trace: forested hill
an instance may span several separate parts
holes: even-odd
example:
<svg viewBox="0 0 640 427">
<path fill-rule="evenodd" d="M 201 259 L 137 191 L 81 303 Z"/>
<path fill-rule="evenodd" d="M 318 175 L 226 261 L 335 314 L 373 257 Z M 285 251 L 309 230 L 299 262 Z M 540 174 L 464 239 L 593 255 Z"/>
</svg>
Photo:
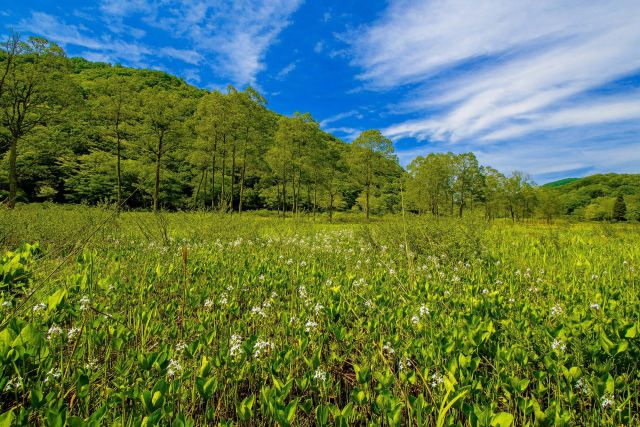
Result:
<svg viewBox="0 0 640 427">
<path fill-rule="evenodd" d="M 572 180 L 554 187 L 563 203 L 567 214 L 583 219 L 597 220 L 609 219 L 616 199 L 619 194 L 623 196 L 627 206 L 627 218 L 640 219 L 640 174 L 620 174 L 610 173 L 608 174 L 597 174 L 578 179 Z"/>
<path fill-rule="evenodd" d="M 554 187 L 558 187 L 569 183 L 577 180 L 580 178 L 566 178 L 554 181 L 544 184 L 543 187 L 553 188 Z"/>
<path fill-rule="evenodd" d="M 490 219 L 505 216 L 515 221 L 538 217 L 547 219 L 566 214 L 582 219 L 640 219 L 638 179 L 618 184 L 618 178 L 585 178 L 553 187 L 537 187 L 524 172 L 514 171 L 508 176 L 488 166 L 480 165 L 473 153 L 433 153 L 415 158 L 404 170 L 398 163 L 391 141 L 375 129 L 365 130 L 350 144 L 321 130 L 318 122 L 308 113 L 297 113 L 290 117 L 269 110 L 266 98 L 250 87 L 240 90 L 230 86 L 222 92 L 199 89 L 165 72 L 93 63 L 81 58 L 68 58 L 60 47 L 39 37 L 21 41 L 12 36 L 0 48 L 0 203 L 12 208 L 17 203 L 52 201 L 60 203 L 114 204 L 136 209 L 199 209 L 233 211 L 264 209 L 292 213 L 307 212 L 362 211 L 366 216 L 404 210 L 420 214 L 459 216 L 471 211 Z M 626 209 L 613 209 L 617 193 L 621 193 Z"/>
<path fill-rule="evenodd" d="M 93 63 L 81 58 L 67 58 L 59 47 L 43 39 L 30 39 L 25 43 L 12 45 L 9 39 L 0 55 L 0 63 L 5 71 L 0 94 L 2 113 L 0 154 L 3 160 L 0 176 L 0 198 L 12 204 L 16 202 L 47 201 L 96 204 L 120 201 L 130 207 L 178 209 L 202 208 L 228 210 L 265 209 L 297 211 L 352 209 L 361 195 L 363 209 L 380 211 L 396 204 L 397 182 L 404 172 L 394 156 L 391 142 L 376 131 L 366 131 L 351 145 L 321 130 L 317 121 L 308 113 L 285 117 L 268 110 L 266 98 L 250 87 L 241 91 L 230 86 L 223 92 L 202 90 L 164 72 Z M 12 109 L 14 105 L 25 106 L 16 115 Z"/>
</svg>

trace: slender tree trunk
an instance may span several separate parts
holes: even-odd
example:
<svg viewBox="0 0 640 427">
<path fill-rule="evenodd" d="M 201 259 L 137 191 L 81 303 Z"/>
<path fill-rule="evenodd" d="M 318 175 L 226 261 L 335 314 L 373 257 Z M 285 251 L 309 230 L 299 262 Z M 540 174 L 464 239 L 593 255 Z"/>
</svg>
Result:
<svg viewBox="0 0 640 427">
<path fill-rule="evenodd" d="M 282 188 L 282 207 L 283 219 L 286 215 L 286 169 L 286 164 L 283 164 Z"/>
<path fill-rule="evenodd" d="M 317 198 L 317 185 L 314 185 L 314 189 L 313 206 L 313 213 L 314 221 L 316 216 Z"/>
<path fill-rule="evenodd" d="M 194 208 L 198 209 L 197 208 L 198 204 L 198 198 L 200 191 L 201 186 L 205 176 L 204 171 L 203 169 L 201 176 L 201 180 L 199 182 L 196 193 L 194 197 Z"/>
<path fill-rule="evenodd" d="M 236 140 L 234 136 L 234 141 L 232 149 L 232 162 L 231 175 L 230 173 L 231 179 L 231 190 L 230 192 L 231 200 L 230 209 L 232 213 L 234 209 L 234 197 L 235 179 L 236 157 Z"/>
<path fill-rule="evenodd" d="M 334 198 L 334 194 L 332 193 L 330 193 L 329 204 L 329 218 L 330 222 L 332 222 L 333 216 L 333 210 Z"/>
<path fill-rule="evenodd" d="M 246 168 L 246 150 L 243 156 L 242 169 L 241 173 L 240 190 L 240 194 L 238 212 L 240 213 L 242 210 L 243 205 L 244 189 L 245 180 Z"/>
<path fill-rule="evenodd" d="M 365 208 L 366 215 L 366 219 L 369 220 L 369 208 L 370 196 L 370 192 L 369 185 L 367 185 L 365 192 L 366 199 Z"/>
<path fill-rule="evenodd" d="M 225 180 L 226 158 L 226 135 L 223 135 L 223 143 L 224 147 L 223 151 L 222 168 L 221 176 L 222 174 L 221 189 L 220 208 L 222 211 L 223 207 L 223 203 L 225 205 L 224 207 L 226 210 L 226 205 L 225 184 Z"/>
<path fill-rule="evenodd" d="M 207 193 L 208 173 L 208 167 L 207 169 L 205 165 L 204 171 L 205 173 L 204 180 L 203 199 L 203 210 L 205 210 L 206 212 L 207 197 Z"/>
<path fill-rule="evenodd" d="M 156 155 L 155 181 L 153 201 L 153 208 L 154 212 L 158 210 L 158 203 L 160 180 L 161 158 L 162 155 L 163 137 L 159 137 Z"/>
<path fill-rule="evenodd" d="M 217 132 L 214 136 L 214 143 L 212 157 L 212 169 L 211 167 L 212 175 L 212 189 L 211 206 L 212 212 L 215 208 L 215 164 L 216 160 L 217 140 Z"/>
<path fill-rule="evenodd" d="M 464 193 L 461 192 L 461 198 L 459 208 L 459 216 L 461 219 L 463 214 L 464 200 Z"/>
<path fill-rule="evenodd" d="M 15 207 L 17 196 L 17 138 L 11 136 L 10 141 L 9 164 L 9 197 L 8 201 L 7 206 L 12 209 Z"/>
<path fill-rule="evenodd" d="M 119 114 L 117 114 L 115 124 L 115 132 L 117 147 L 117 200 L 119 206 L 122 201 L 122 189 L 121 166 L 121 142 L 119 128 Z"/>
</svg>

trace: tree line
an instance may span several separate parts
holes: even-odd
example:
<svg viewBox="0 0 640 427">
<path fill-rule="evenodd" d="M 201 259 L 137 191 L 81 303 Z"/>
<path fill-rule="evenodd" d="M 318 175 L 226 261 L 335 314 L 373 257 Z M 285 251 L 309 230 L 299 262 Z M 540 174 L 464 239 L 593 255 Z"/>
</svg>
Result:
<svg viewBox="0 0 640 427">
<path fill-rule="evenodd" d="M 296 113 L 289 117 L 268 110 L 266 99 L 251 86 L 241 91 L 230 85 L 225 91 L 199 89 L 174 76 L 158 71 L 133 69 L 68 57 L 58 45 L 38 36 L 23 40 L 13 34 L 0 49 L 0 199 L 11 208 L 18 202 L 47 201 L 90 204 L 115 203 L 131 208 L 162 209 L 200 209 L 234 212 L 259 209 L 276 210 L 280 215 L 324 212 L 331 218 L 335 211 L 361 210 L 367 216 L 406 209 L 418 213 L 461 216 L 468 211 L 482 211 L 487 219 L 507 217 L 518 221 L 538 214 L 550 220 L 563 211 L 553 190 L 536 187 L 526 175 L 517 171 L 507 177 L 492 168 L 480 165 L 473 154 L 436 153 L 417 158 L 404 170 L 399 164 L 391 141 L 375 129 L 363 131 L 351 144 L 321 130 L 318 122 L 308 113 Z"/>
</svg>

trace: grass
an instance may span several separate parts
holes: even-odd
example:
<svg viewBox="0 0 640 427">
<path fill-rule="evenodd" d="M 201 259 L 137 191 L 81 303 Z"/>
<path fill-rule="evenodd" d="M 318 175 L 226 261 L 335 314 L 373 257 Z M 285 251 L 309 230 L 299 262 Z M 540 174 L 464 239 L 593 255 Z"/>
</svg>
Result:
<svg viewBox="0 0 640 427">
<path fill-rule="evenodd" d="M 367 223 L 347 215 L 330 225 L 325 218 L 279 219 L 270 214 L 221 215 L 201 213 L 124 213 L 112 218 L 110 212 L 92 207 L 24 206 L 14 211 L 0 211 L 0 245 L 10 253 L 3 261 L 0 324 L 0 420 L 16 424 L 77 425 L 328 425 L 553 425 L 638 425 L 640 398 L 638 323 L 639 315 L 640 228 L 633 224 L 517 224 L 464 220 L 388 217 Z M 97 228 L 95 235 L 85 244 L 82 238 Z"/>
</svg>

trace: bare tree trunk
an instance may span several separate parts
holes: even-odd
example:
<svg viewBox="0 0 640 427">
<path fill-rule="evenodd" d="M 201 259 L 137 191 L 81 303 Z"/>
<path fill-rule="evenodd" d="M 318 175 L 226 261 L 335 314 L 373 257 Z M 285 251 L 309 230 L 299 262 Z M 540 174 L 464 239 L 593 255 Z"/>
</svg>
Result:
<svg viewBox="0 0 640 427">
<path fill-rule="evenodd" d="M 198 198 L 200 191 L 201 186 L 205 176 L 204 171 L 204 169 L 201 175 L 201 179 L 199 182 L 196 193 L 194 197 L 194 206 L 197 210 L 198 202 Z"/>
<path fill-rule="evenodd" d="M 231 179 L 231 200 L 230 209 L 232 213 L 234 209 L 234 196 L 235 178 L 236 156 L 236 140 L 234 136 L 234 141 L 232 149 L 232 162 L 231 175 L 230 173 Z"/>
<path fill-rule="evenodd" d="M 330 222 L 332 222 L 333 216 L 333 211 L 334 197 L 335 197 L 333 193 L 330 192 L 329 209 L 329 218 Z"/>
<path fill-rule="evenodd" d="M 240 186 L 240 194 L 238 211 L 239 213 L 242 211 L 243 203 L 244 192 L 244 188 L 246 169 L 246 148 L 243 157 Z"/>
<path fill-rule="evenodd" d="M 11 137 L 10 141 L 9 164 L 9 197 L 8 201 L 7 206 L 12 209 L 15 207 L 17 196 L 17 138 Z"/>
<path fill-rule="evenodd" d="M 155 181 L 154 194 L 153 199 L 153 207 L 154 213 L 158 208 L 158 202 L 160 181 L 161 157 L 162 153 L 163 137 L 160 137 L 158 143 L 156 155 Z"/>
<path fill-rule="evenodd" d="M 369 220 L 369 208 L 370 194 L 370 190 L 368 184 L 365 192 L 366 198 L 365 210 L 366 214 L 366 219 Z"/>
<path fill-rule="evenodd" d="M 215 208 L 215 164 L 216 160 L 217 140 L 217 132 L 214 136 L 214 143 L 212 157 L 212 189 L 211 206 L 212 212 Z"/>
<path fill-rule="evenodd" d="M 122 189 L 121 166 L 121 142 L 119 130 L 119 125 L 120 117 L 118 113 L 116 116 L 115 129 L 115 133 L 117 145 L 117 201 L 119 206 L 122 201 Z"/>
<path fill-rule="evenodd" d="M 203 199 L 203 210 L 205 210 L 206 212 L 207 196 L 207 192 L 208 172 L 208 167 L 207 169 L 205 165 L 204 171 L 205 173 L 204 180 Z"/>
<path fill-rule="evenodd" d="M 226 135 L 223 135 L 223 143 L 224 147 L 223 151 L 222 168 L 221 194 L 220 201 L 220 209 L 222 210 L 224 208 L 226 211 L 226 205 L 225 184 L 225 180 L 226 158 Z M 223 208 L 223 203 L 225 206 Z"/>
<path fill-rule="evenodd" d="M 283 219 L 286 215 L 286 169 L 286 165 L 287 164 L 283 165 L 282 188 L 282 209 Z"/>
</svg>

